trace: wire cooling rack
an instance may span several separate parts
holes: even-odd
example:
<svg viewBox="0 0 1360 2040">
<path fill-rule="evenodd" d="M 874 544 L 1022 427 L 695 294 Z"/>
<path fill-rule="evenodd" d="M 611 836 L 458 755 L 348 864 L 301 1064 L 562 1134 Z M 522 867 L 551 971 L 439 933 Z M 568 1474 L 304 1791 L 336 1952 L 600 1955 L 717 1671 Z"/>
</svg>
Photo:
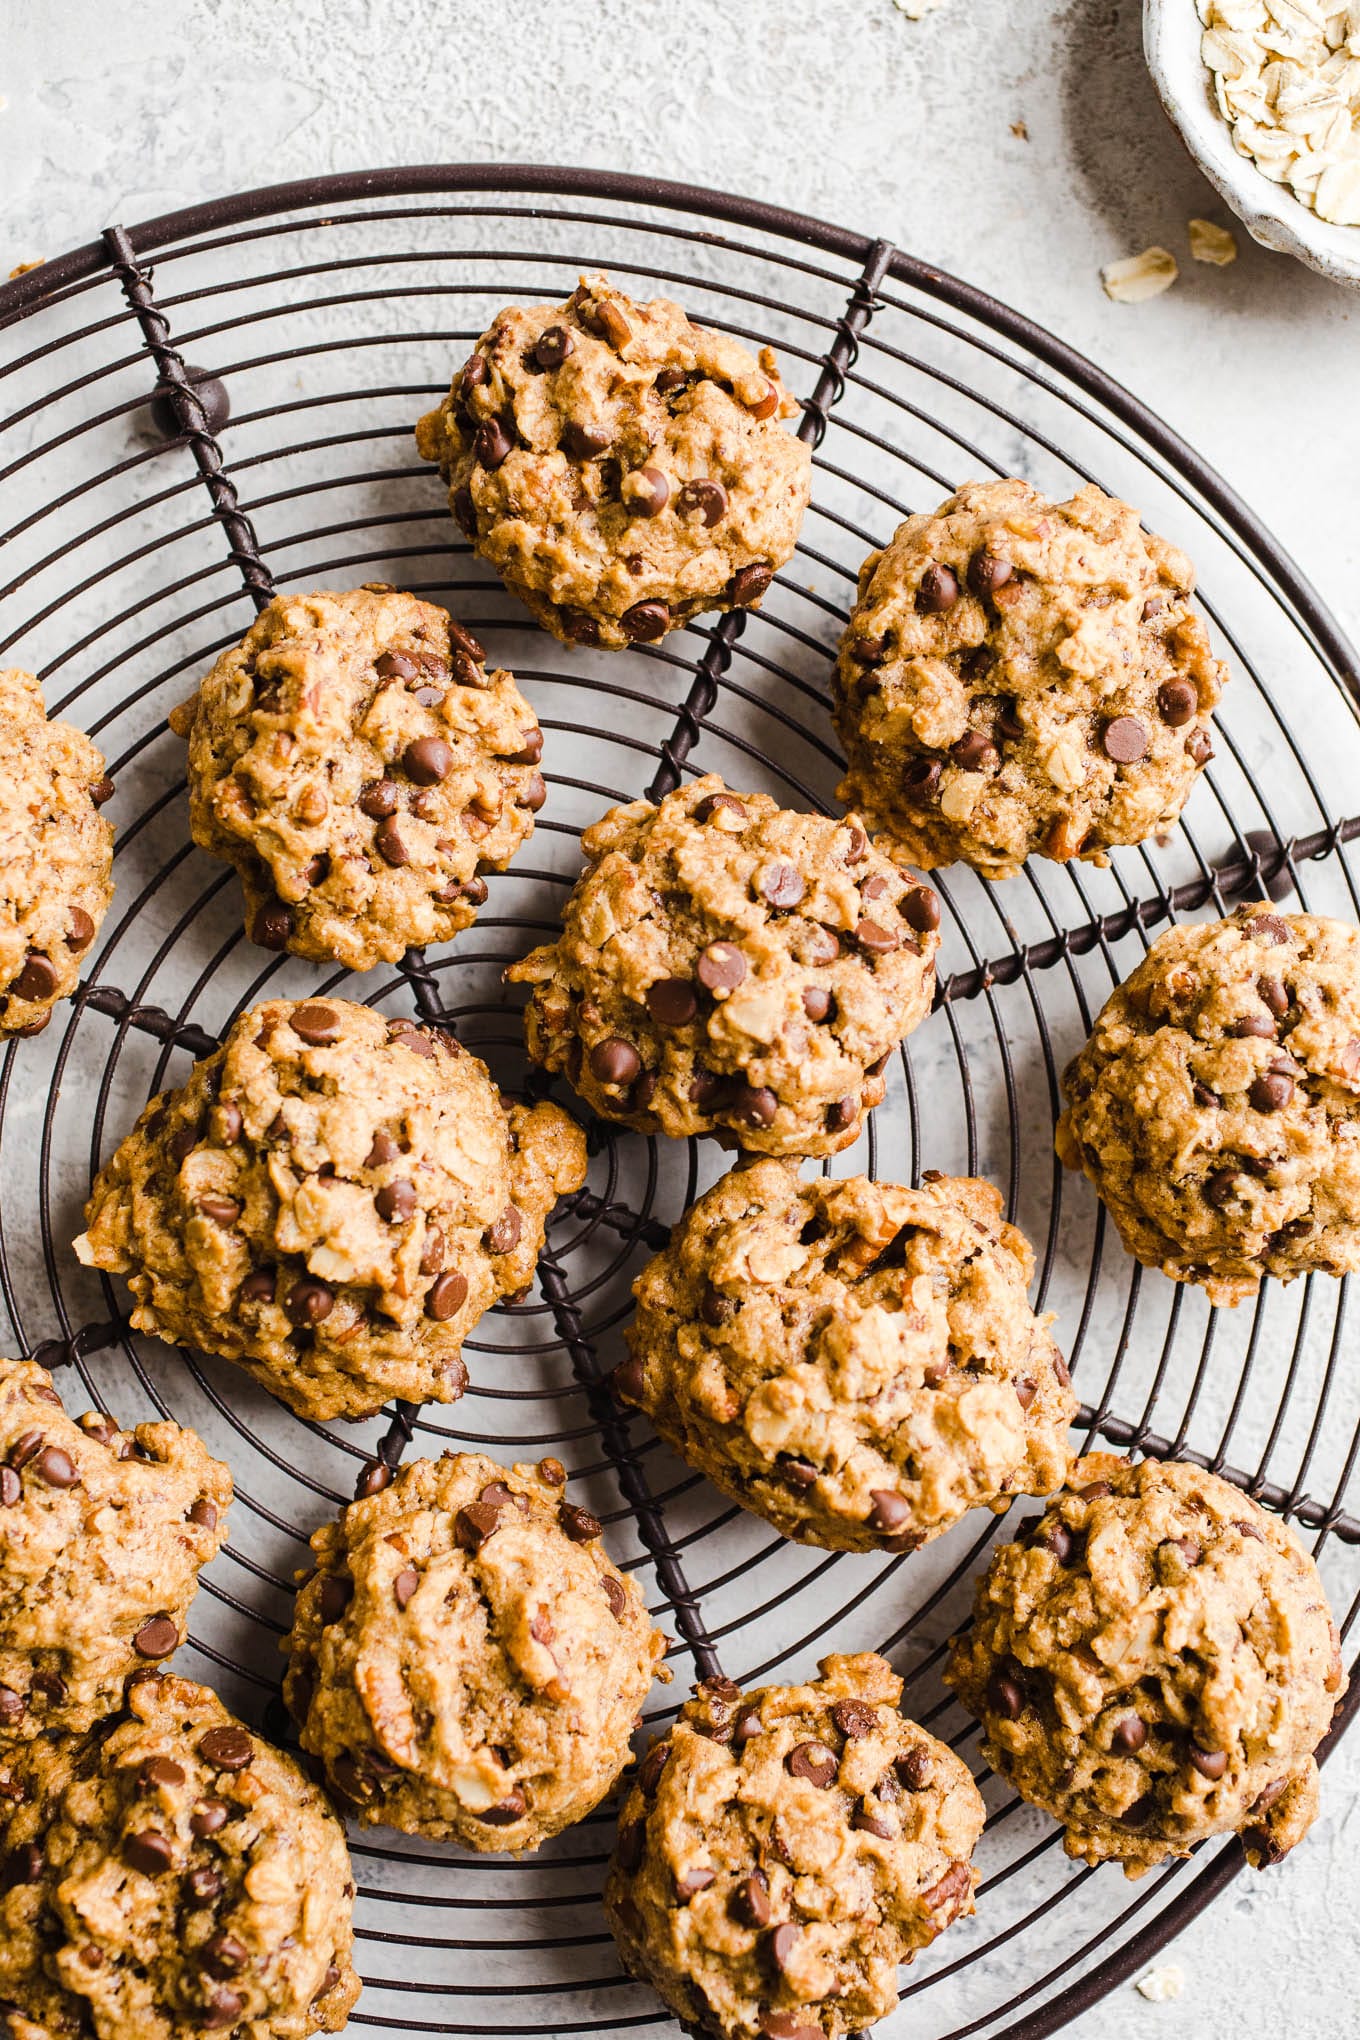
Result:
<svg viewBox="0 0 1360 2040">
<path fill-rule="evenodd" d="M 1181 828 L 1100 870 L 1036 861 L 1003 886 L 948 871 L 937 1007 L 895 1062 L 887 1102 L 836 1170 L 911 1176 L 925 1166 L 992 1175 L 1039 1252 L 1039 1305 L 1056 1310 L 1091 1440 L 1213 1465 L 1310 1535 L 1347 1630 L 1358 1612 L 1360 1370 L 1343 1366 L 1348 1284 L 1310 1279 L 1226 1314 L 1128 1261 L 1082 1182 L 1063 1181 L 1051 1151 L 1058 1076 L 1106 994 L 1167 922 L 1262 893 L 1358 918 L 1356 658 L 1299 571 L 1213 473 L 1155 417 L 1088 363 L 1011 311 L 880 241 L 714 192 L 595 173 L 477 165 L 345 176 L 248 193 L 105 236 L 0 288 L 0 659 L 41 673 L 50 707 L 92 731 L 116 776 L 117 896 L 77 1001 L 0 1057 L 0 1289 L 14 1347 L 67 1366 L 62 1388 L 131 1422 L 157 1412 L 197 1426 L 237 1478 L 231 1539 L 195 1603 L 186 1667 L 283 1740 L 276 1652 L 308 1533 L 351 1494 L 368 1458 L 475 1445 L 507 1459 L 557 1452 L 676 1643 L 644 1728 L 655 1731 L 696 1676 L 719 1669 L 745 1682 L 803 1677 L 827 1650 L 882 1648 L 906 1677 L 906 1707 L 974 1764 L 989 1807 L 978 1908 L 903 1975 L 904 2008 L 880 2030 L 934 2040 L 1038 2040 L 1125 1978 L 1238 1872 L 1236 1842 L 1130 1884 L 1066 1862 L 1054 1830 L 984 1770 L 974 1727 L 943 1692 L 939 1662 L 997 1526 L 974 1518 L 915 1557 L 831 1555 L 785 1544 L 686 1470 L 600 1384 L 619 1356 L 631 1281 L 686 1203 L 720 1171 L 717 1153 L 590 1125 L 590 1184 L 556 1213 L 533 1295 L 486 1318 L 468 1348 L 473 1387 L 455 1408 L 397 1406 L 366 1427 L 303 1424 L 232 1368 L 131 1335 L 118 1289 L 79 1269 L 69 1248 L 91 1176 L 152 1090 L 182 1079 L 242 1006 L 266 995 L 333 991 L 452 1024 L 510 1089 L 530 1081 L 503 967 L 551 930 L 579 862 L 578 832 L 608 805 L 712 769 L 796 806 L 831 808 L 838 774 L 825 693 L 863 553 L 963 480 L 1017 472 L 1062 495 L 1088 477 L 1127 497 L 1199 562 L 1203 603 L 1232 674 L 1213 763 Z M 549 800 L 533 840 L 458 943 L 357 980 L 252 949 L 242 938 L 235 878 L 189 847 L 181 752 L 164 717 L 275 587 L 347 586 L 378 577 L 448 603 L 519 677 L 544 724 Z M 619 655 L 566 649 L 535 632 L 463 544 L 410 432 L 501 303 L 565 297 L 581 269 L 603 267 L 632 295 L 674 294 L 698 320 L 778 349 L 815 454 L 814 498 L 800 547 L 764 605 Z M 607 1809 L 521 1864 L 355 1830 L 361 1999 L 351 2031 L 509 2036 L 674 2030 L 651 1995 L 621 1976 L 597 1903 L 613 1820 Z M 232 417 L 213 434 L 191 402 L 167 441 L 144 409 L 156 383 L 183 389 L 185 362 L 224 379 Z"/>
</svg>

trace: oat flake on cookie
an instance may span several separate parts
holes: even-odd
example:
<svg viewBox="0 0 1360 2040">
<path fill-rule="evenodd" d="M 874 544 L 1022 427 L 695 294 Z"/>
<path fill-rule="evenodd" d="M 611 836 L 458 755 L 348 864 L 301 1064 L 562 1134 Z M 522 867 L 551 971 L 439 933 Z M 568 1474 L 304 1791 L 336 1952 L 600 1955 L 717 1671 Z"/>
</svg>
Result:
<svg viewBox="0 0 1360 2040">
<path fill-rule="evenodd" d="M 1360 0 L 1339 7 L 1334 0 L 1196 0 L 1204 30 L 1201 53 L 1212 76 L 1217 104 L 1238 146 L 1271 180 L 1288 186 L 1297 198 L 1332 224 L 1360 226 Z"/>
</svg>

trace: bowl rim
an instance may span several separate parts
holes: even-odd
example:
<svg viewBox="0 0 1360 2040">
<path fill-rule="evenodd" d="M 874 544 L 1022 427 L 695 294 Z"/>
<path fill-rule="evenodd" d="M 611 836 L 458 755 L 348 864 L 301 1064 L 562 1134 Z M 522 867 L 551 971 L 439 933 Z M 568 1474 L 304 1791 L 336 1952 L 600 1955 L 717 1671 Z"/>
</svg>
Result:
<svg viewBox="0 0 1360 2040">
<path fill-rule="evenodd" d="M 1143 0 L 1143 40 L 1146 63 L 1164 109 L 1200 169 L 1260 245 L 1294 256 L 1328 279 L 1351 288 L 1360 288 L 1360 227 L 1341 226 L 1322 220 L 1284 185 L 1276 185 L 1236 145 L 1214 99 L 1199 47 L 1203 32 L 1196 0 Z"/>
</svg>

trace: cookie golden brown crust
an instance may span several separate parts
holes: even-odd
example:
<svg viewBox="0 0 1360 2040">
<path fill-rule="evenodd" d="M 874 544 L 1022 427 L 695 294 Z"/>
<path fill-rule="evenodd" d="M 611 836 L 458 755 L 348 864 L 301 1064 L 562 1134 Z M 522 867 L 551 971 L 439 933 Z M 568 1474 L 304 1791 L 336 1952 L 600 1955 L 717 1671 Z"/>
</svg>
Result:
<svg viewBox="0 0 1360 2040">
<path fill-rule="evenodd" d="M 1347 1686 L 1337 1636 L 1315 1565 L 1289 1529 L 1229 1483 L 1194 1466 L 1093 1454 L 1075 1464 L 1068 1487 L 1016 1541 L 999 1547 L 977 1589 L 973 1627 L 955 1640 L 947 1680 L 982 1722 L 988 1759 L 1029 1800 L 1065 1826 L 1067 1854 L 1091 1863 L 1117 1859 L 1132 1877 L 1216 1834 L 1238 1831 L 1253 1862 L 1275 1862 L 1306 1833 L 1318 1806 L 1315 1751 Z"/>
<path fill-rule="evenodd" d="M 237 1018 L 222 1048 L 197 1066 L 183 1089 L 153 1100 L 96 1180 L 76 1252 L 85 1264 L 125 1275 L 135 1298 L 134 1326 L 237 1362 L 301 1416 L 316 1419 L 370 1415 L 389 1397 L 452 1402 L 467 1383 L 460 1347 L 484 1311 L 530 1284 L 552 1202 L 582 1185 L 586 1165 L 584 1137 L 569 1117 L 554 1105 L 520 1106 L 502 1098 L 482 1062 L 445 1034 L 341 1000 L 269 1001 Z"/>
<path fill-rule="evenodd" d="M 829 1549 L 909 1551 L 940 1534 L 972 1506 L 1004 1508 L 1016 1492 L 1047 1494 L 1061 1483 L 1070 1458 L 1066 1430 L 1078 1406 L 1062 1356 L 1026 1298 L 1034 1257 L 1024 1236 L 1003 1221 L 1001 1195 L 988 1183 L 928 1174 L 919 1189 L 856 1178 L 799 1180 L 791 1164 L 766 1159 L 734 1170 L 697 1202 L 633 1287 L 638 1312 L 627 1334 L 632 1356 L 612 1377 L 621 1396 L 640 1405 L 680 1456 L 785 1535 Z"/>
<path fill-rule="evenodd" d="M 171 726 L 187 740 L 191 830 L 199 846 L 235 866 L 244 885 L 247 932 L 262 946 L 361 970 L 398 959 L 408 947 L 446 941 L 471 924 L 488 893 L 482 872 L 503 870 L 529 835 L 545 797 L 540 726 L 508 671 L 486 672 L 481 645 L 442 609 L 381 584 L 351 591 L 278 596 L 262 611 L 241 643 L 222 654 L 193 697 L 172 713 Z"/>
<path fill-rule="evenodd" d="M 384 1493 L 352 1504 L 311 1538 L 317 1566 L 298 1594 L 285 1690 L 304 1748 L 321 1761 L 330 1787 L 355 1818 L 486 1850 L 524 1852 L 587 1815 L 612 1788 L 630 1756 L 630 1737 L 666 1642 L 649 1621 L 639 1587 L 616 1569 L 603 1547 L 598 1520 L 565 1498 L 560 1462 L 506 1469 L 480 1455 L 410 1462 Z"/>
<path fill-rule="evenodd" d="M 593 275 L 563 305 L 507 306 L 482 336 L 441 406 L 419 420 L 416 443 L 423 457 L 440 465 L 454 516 L 474 547 L 547 630 L 562 640 L 616 648 L 657 639 L 701 612 L 757 606 L 776 570 L 792 556 L 810 491 L 811 451 L 781 423 L 798 408 L 782 388 L 768 348 L 758 362 L 736 341 L 692 324 L 681 308 L 663 298 L 640 304 Z"/>
<path fill-rule="evenodd" d="M 1033 854 L 1105 863 L 1110 846 L 1137 843 L 1174 824 L 1213 749 L 1209 718 L 1227 676 L 1190 601 L 1195 572 L 1183 553 L 1141 528 L 1136 511 L 1089 485 L 1060 505 L 1018 480 L 968 484 L 933 513 L 911 516 L 862 567 L 857 604 L 839 650 L 833 708 L 849 765 L 839 796 L 899 847 L 902 857 L 930 868 L 965 860 L 993 879 L 1011 875 Z"/>
<path fill-rule="evenodd" d="M 113 829 L 98 809 L 114 792 L 101 754 L 87 736 L 66 722 L 47 720 L 39 681 L 19 669 L 0 670 L 0 1037 L 38 1033 L 48 1024 L 53 1006 L 76 990 L 81 966 L 111 902 Z"/>
<path fill-rule="evenodd" d="M 731 793 L 711 774 L 663 798 L 616 807 L 581 835 L 586 866 L 563 910 L 563 934 L 508 970 L 507 979 L 532 986 L 525 1022 L 533 1060 L 566 1077 L 599 1115 L 640 1132 L 715 1136 L 722 1144 L 768 1154 L 826 1155 L 855 1141 L 865 1112 L 882 1101 L 887 1058 L 930 1008 L 940 912 L 935 893 L 888 861 L 856 822 L 782 810 L 768 795 Z"/>
<path fill-rule="evenodd" d="M 1263 902 L 1242 907 L 1226 920 L 1169 929 L 1102 1008 L 1089 1041 L 1063 1074 L 1067 1105 L 1057 1127 L 1058 1153 L 1093 1182 L 1129 1253 L 1175 1280 L 1200 1284 L 1215 1304 L 1236 1304 L 1255 1295 L 1265 1274 L 1286 1282 L 1314 1270 L 1341 1275 L 1360 1268 L 1360 931 L 1348 924 L 1312 915 L 1284 914 Z"/>
<path fill-rule="evenodd" d="M 0 1995 L 16 2040 L 189 2040 L 214 2030 L 240 2040 L 294 2040 L 342 2029 L 361 1988 L 351 1963 L 353 1882 L 343 1831 L 322 1795 L 286 1756 L 237 1723 L 211 1691 L 181 1678 L 151 1674 L 128 1685 L 126 1711 L 93 1737 L 43 1739 L 0 1758 L 0 1849 L 9 1867 L 0 1904 Z"/>
<path fill-rule="evenodd" d="M 0 1743 L 87 1729 L 117 1706 L 128 1674 L 172 1654 L 184 1638 L 186 1615 L 200 1572 L 224 1542 L 232 1485 L 228 1468 L 210 1456 L 195 1433 L 167 1420 L 121 1431 L 108 1416 L 91 1411 L 77 1423 L 67 1417 L 49 1374 L 36 1362 L 0 1359 Z"/>
<path fill-rule="evenodd" d="M 972 1913 L 976 1877 L 969 1862 L 984 1823 L 983 1803 L 966 1767 L 951 1750 L 897 1712 L 903 1683 L 880 1657 L 867 1655 L 823 1659 L 820 1679 L 804 1686 L 742 1690 L 724 1678 L 701 1685 L 669 1734 L 650 1746 L 621 1814 L 618 1840 L 605 1891 L 605 1907 L 626 1969 L 655 1988 L 679 2019 L 723 2040 L 832 2040 L 887 2015 L 898 2003 L 897 1970 L 957 1918 Z"/>
</svg>

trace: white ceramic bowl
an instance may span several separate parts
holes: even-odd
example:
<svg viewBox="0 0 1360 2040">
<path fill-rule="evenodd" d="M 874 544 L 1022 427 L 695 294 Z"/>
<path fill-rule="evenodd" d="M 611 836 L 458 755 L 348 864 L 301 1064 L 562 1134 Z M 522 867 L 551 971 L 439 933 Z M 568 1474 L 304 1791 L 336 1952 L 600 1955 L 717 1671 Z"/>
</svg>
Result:
<svg viewBox="0 0 1360 2040">
<path fill-rule="evenodd" d="M 1200 168 L 1259 244 L 1292 255 L 1337 283 L 1360 289 L 1360 227 L 1337 226 L 1321 220 L 1285 186 L 1276 184 L 1235 148 L 1229 128 L 1216 109 L 1211 77 L 1201 58 L 1202 28 L 1194 0 L 1144 0 L 1143 30 L 1146 59 L 1162 104 Z"/>
</svg>

